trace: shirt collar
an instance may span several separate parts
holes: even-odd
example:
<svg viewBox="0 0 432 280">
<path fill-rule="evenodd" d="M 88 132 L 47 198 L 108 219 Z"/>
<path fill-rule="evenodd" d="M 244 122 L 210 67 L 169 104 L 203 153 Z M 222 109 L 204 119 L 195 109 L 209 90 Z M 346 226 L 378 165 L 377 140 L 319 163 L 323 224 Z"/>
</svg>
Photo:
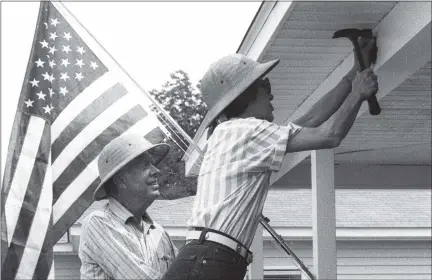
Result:
<svg viewBox="0 0 432 280">
<path fill-rule="evenodd" d="M 128 222 L 130 218 L 135 219 L 134 215 L 119 202 L 114 198 L 110 197 L 109 200 L 108 208 L 112 211 L 112 213 L 116 216 L 124 223 Z M 142 217 L 142 221 L 143 221 L 148 224 L 150 224 L 153 228 L 154 226 L 154 222 L 153 221 L 147 212 L 146 211 Z"/>
</svg>

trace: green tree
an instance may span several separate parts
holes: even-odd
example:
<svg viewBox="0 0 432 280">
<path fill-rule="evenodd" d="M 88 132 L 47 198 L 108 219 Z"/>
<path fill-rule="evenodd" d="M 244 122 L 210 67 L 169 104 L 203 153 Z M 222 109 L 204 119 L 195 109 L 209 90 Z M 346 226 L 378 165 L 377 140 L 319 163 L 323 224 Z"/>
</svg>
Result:
<svg viewBox="0 0 432 280">
<path fill-rule="evenodd" d="M 197 130 L 207 110 L 200 91 L 199 90 L 199 85 L 193 86 L 187 73 L 181 70 L 178 70 L 170 75 L 171 79 L 164 84 L 161 89 L 150 90 L 150 94 L 154 96 L 156 100 L 170 115 L 188 135 L 192 138 Z M 168 125 L 169 121 L 162 115 L 158 114 L 161 122 L 167 124 L 171 134 L 167 142 L 171 147 L 171 151 L 165 160 L 160 163 L 158 167 L 162 172 L 159 182 L 162 199 L 175 199 L 196 194 L 196 177 L 185 177 L 185 163 L 181 160 L 186 150 L 189 143 L 173 126 Z M 158 111 L 154 106 L 153 110 Z"/>
</svg>

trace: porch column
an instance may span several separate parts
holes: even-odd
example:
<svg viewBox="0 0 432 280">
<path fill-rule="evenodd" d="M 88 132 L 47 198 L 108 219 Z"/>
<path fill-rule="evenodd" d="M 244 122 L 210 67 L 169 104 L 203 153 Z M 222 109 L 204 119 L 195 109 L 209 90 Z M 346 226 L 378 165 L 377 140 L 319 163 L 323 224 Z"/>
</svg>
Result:
<svg viewBox="0 0 432 280">
<path fill-rule="evenodd" d="M 253 261 L 249 266 L 248 271 L 248 275 L 250 280 L 261 280 L 264 278 L 263 275 L 264 264 L 263 251 L 263 225 L 259 224 L 254 237 L 250 250 L 253 254 Z"/>
<path fill-rule="evenodd" d="M 331 279 L 337 279 L 337 262 L 336 239 L 335 194 L 334 171 L 334 153 L 333 149 L 312 151 L 311 155 L 312 195 L 312 220 L 313 242 L 313 271 L 318 280 Z"/>
</svg>

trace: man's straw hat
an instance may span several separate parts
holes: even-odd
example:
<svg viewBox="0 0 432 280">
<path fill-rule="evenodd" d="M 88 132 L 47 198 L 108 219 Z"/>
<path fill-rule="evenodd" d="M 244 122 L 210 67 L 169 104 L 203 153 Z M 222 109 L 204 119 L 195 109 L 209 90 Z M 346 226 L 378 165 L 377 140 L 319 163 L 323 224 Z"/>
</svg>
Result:
<svg viewBox="0 0 432 280">
<path fill-rule="evenodd" d="M 201 81 L 201 90 L 204 100 L 208 107 L 208 111 L 196 135 L 201 135 L 204 130 L 211 124 L 220 113 L 242 93 L 257 80 L 263 77 L 279 63 L 278 59 L 263 63 L 259 63 L 252 59 L 240 54 L 231 54 L 220 59 L 212 64 L 207 71 Z"/>
<path fill-rule="evenodd" d="M 99 174 L 101 181 L 95 191 L 93 196 L 94 200 L 100 200 L 106 198 L 107 194 L 104 185 L 110 178 L 129 162 L 145 152 L 149 152 L 152 156 L 155 164 L 159 163 L 168 153 L 170 149 L 169 145 L 156 140 L 155 137 L 148 137 L 152 135 L 125 134 L 116 138 L 104 147 L 99 156 L 98 165 Z"/>
</svg>

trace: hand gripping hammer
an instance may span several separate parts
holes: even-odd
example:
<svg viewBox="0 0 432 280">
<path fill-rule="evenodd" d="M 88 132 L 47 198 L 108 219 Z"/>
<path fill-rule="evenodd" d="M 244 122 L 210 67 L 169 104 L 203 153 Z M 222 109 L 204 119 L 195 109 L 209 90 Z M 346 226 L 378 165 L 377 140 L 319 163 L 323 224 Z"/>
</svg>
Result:
<svg viewBox="0 0 432 280">
<path fill-rule="evenodd" d="M 358 37 L 367 38 L 373 38 L 372 29 L 342 29 L 334 32 L 333 39 L 336 38 L 346 37 L 352 42 L 356 56 L 359 61 L 360 71 L 362 71 L 366 68 L 358 41 Z M 371 115 L 379 115 L 381 111 L 379 104 L 375 95 L 372 95 L 368 100 L 369 110 Z M 377 50 L 376 45 L 371 50 L 371 60 L 375 63 Z"/>
</svg>

